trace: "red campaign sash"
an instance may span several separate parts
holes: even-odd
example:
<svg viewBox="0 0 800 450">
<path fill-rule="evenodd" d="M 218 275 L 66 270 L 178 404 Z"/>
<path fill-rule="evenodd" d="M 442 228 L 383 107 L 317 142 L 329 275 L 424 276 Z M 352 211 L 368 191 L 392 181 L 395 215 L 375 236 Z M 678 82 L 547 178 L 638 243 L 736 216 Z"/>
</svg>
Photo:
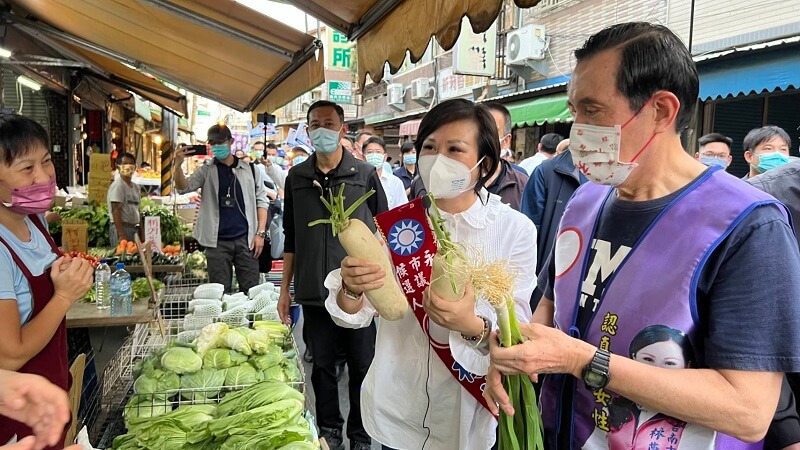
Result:
<svg viewBox="0 0 800 450">
<path fill-rule="evenodd" d="M 421 197 L 409 203 L 375 216 L 376 224 L 389 248 L 397 277 L 420 327 L 427 336 L 431 346 L 452 376 L 488 411 L 488 406 L 482 394 L 486 386 L 485 377 L 472 374 L 455 361 L 449 348 L 449 333 L 435 336 L 431 334 L 430 320 L 423 307 L 423 292 L 430 285 L 433 257 L 436 252 L 436 244 Z"/>
</svg>

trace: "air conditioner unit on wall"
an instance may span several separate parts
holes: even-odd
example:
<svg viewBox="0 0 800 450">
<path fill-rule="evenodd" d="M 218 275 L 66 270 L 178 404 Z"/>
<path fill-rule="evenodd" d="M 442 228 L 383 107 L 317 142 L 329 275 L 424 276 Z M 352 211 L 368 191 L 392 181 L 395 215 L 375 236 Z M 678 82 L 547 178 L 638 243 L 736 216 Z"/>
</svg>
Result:
<svg viewBox="0 0 800 450">
<path fill-rule="evenodd" d="M 404 98 L 405 92 L 404 86 L 400 83 L 392 83 L 387 85 L 387 94 L 388 100 L 387 102 L 390 107 L 401 110 L 405 110 Z"/>
<path fill-rule="evenodd" d="M 428 104 L 430 99 L 433 97 L 432 92 L 431 80 L 426 77 L 415 79 L 412 82 L 412 99 L 419 102 Z"/>
<path fill-rule="evenodd" d="M 525 78 L 530 78 L 533 71 L 538 72 L 545 76 L 547 75 L 547 64 L 545 60 L 546 54 L 548 50 L 550 38 L 546 36 L 544 25 L 538 25 L 530 24 L 515 30 L 509 31 L 506 40 L 506 63 L 513 72 Z"/>
</svg>

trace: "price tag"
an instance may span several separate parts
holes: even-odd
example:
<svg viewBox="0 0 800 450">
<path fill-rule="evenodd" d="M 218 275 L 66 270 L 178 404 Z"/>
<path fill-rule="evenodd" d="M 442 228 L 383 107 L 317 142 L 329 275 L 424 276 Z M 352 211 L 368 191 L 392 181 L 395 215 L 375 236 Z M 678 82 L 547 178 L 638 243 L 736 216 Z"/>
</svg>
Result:
<svg viewBox="0 0 800 450">
<path fill-rule="evenodd" d="M 64 219 L 62 223 L 62 246 L 65 252 L 75 251 L 84 253 L 88 251 L 88 224 L 84 221 L 77 219 Z"/>
<path fill-rule="evenodd" d="M 144 220 L 145 242 L 153 242 L 153 248 L 160 253 L 162 249 L 160 222 L 160 217 L 156 216 L 146 216 Z"/>
</svg>

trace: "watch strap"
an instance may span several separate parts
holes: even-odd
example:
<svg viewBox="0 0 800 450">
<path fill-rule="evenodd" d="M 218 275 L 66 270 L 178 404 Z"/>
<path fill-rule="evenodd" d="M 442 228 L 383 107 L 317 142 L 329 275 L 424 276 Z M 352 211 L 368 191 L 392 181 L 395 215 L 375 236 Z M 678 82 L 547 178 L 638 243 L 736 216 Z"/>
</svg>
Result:
<svg viewBox="0 0 800 450">
<path fill-rule="evenodd" d="M 589 364 L 588 364 L 584 370 L 584 383 L 586 384 L 586 388 L 591 390 L 602 389 L 607 385 L 610 379 L 609 372 L 610 361 L 611 355 L 609 351 L 598 348 Z M 591 385 L 586 382 L 586 372 L 591 372 L 594 374 L 599 375 L 605 380 L 601 385 Z"/>
</svg>

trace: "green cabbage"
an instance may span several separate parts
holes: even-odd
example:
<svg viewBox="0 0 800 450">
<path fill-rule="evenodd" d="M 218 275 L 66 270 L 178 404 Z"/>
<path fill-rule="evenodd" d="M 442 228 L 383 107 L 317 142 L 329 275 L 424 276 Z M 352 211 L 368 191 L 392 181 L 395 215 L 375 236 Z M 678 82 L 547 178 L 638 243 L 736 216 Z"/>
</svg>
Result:
<svg viewBox="0 0 800 450">
<path fill-rule="evenodd" d="M 180 387 L 180 379 L 177 374 L 155 369 L 148 374 L 144 373 L 138 377 L 134 383 L 134 394 L 151 394 L 162 393 L 171 394 Z"/>
<path fill-rule="evenodd" d="M 279 365 L 270 368 L 262 372 L 264 376 L 264 380 L 269 380 L 281 382 L 287 382 L 288 380 L 285 375 L 282 367 Z"/>
<path fill-rule="evenodd" d="M 229 329 L 228 325 L 222 322 L 218 322 L 206 326 L 201 330 L 200 335 L 195 342 L 196 343 L 197 353 L 203 356 L 210 349 L 219 347 L 221 336 Z"/>
<path fill-rule="evenodd" d="M 181 396 L 188 400 L 197 401 L 204 401 L 208 399 L 219 395 L 221 388 L 225 384 L 226 370 L 216 370 L 209 368 L 205 368 L 194 373 L 185 375 L 181 377 L 181 389 L 192 389 L 192 391 L 186 392 L 182 392 Z"/>
<path fill-rule="evenodd" d="M 250 363 L 257 369 L 262 371 L 280 364 L 284 361 L 284 357 L 281 352 L 281 348 L 274 345 L 267 348 L 266 354 L 250 357 Z"/>
<path fill-rule="evenodd" d="M 201 369 L 203 362 L 200 356 L 192 349 L 183 347 L 173 347 L 166 352 L 161 358 L 161 365 L 167 370 L 180 374 L 196 372 Z"/>
<path fill-rule="evenodd" d="M 237 351 L 245 355 L 252 355 L 252 350 L 247 339 L 243 334 L 233 329 L 229 329 L 221 336 L 220 345 L 229 349 Z"/>
<path fill-rule="evenodd" d="M 285 378 L 287 382 L 303 382 L 302 375 L 295 361 L 287 361 L 283 366 Z"/>
<path fill-rule="evenodd" d="M 255 384 L 258 380 L 256 370 L 250 364 L 243 364 L 229 368 L 225 377 L 225 386 L 239 386 Z"/>
<path fill-rule="evenodd" d="M 210 349 L 203 358 L 203 368 L 224 369 L 246 362 L 248 357 L 236 351 L 225 349 Z"/>
</svg>

